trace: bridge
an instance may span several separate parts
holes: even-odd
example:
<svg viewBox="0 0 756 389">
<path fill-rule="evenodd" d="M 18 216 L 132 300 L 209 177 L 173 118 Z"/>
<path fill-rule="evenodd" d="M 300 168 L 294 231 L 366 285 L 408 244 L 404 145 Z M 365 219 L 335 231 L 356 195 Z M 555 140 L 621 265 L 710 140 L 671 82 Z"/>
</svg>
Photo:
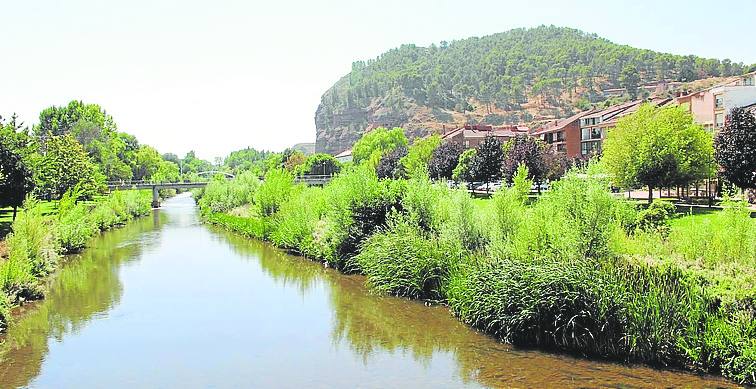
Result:
<svg viewBox="0 0 756 389">
<path fill-rule="evenodd" d="M 152 190 L 152 208 L 160 208 L 159 190 L 163 189 L 187 189 L 202 188 L 206 186 L 209 181 L 189 181 L 167 182 L 155 182 L 140 180 L 136 181 L 121 181 L 107 182 L 108 191 L 123 190 Z M 295 182 L 304 184 L 310 186 L 322 186 L 328 183 L 334 177 L 331 175 L 306 175 L 295 177 Z M 230 178 L 234 178 L 232 174 L 221 172 L 206 172 L 211 173 L 223 174 Z M 264 179 L 261 177 L 261 181 Z"/>
</svg>

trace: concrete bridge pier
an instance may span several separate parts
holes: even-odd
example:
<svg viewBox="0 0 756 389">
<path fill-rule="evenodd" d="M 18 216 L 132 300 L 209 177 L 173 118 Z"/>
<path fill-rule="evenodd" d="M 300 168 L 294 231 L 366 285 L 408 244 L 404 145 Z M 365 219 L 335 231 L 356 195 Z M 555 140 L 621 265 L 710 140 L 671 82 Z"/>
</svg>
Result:
<svg viewBox="0 0 756 389">
<path fill-rule="evenodd" d="M 159 190 L 157 186 L 152 186 L 152 202 L 151 204 L 152 208 L 158 208 L 160 207 L 159 196 Z"/>
</svg>

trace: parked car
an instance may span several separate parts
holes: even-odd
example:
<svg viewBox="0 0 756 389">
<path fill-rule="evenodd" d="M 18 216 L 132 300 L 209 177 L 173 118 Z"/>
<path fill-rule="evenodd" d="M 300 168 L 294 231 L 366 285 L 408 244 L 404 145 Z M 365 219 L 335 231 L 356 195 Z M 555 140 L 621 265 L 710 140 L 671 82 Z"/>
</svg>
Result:
<svg viewBox="0 0 756 389">
<path fill-rule="evenodd" d="M 484 191 L 493 192 L 498 190 L 502 188 L 503 186 L 502 182 L 500 181 L 496 181 L 498 182 L 484 183 L 480 184 L 475 187 L 475 190 L 480 191 Z"/>
</svg>

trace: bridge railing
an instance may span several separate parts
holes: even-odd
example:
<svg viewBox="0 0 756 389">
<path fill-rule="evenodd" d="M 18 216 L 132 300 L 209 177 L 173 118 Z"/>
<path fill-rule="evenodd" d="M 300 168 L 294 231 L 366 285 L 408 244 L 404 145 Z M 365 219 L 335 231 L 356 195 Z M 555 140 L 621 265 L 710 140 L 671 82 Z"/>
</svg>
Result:
<svg viewBox="0 0 756 389">
<path fill-rule="evenodd" d="M 208 183 L 210 180 L 192 180 L 170 181 L 161 181 L 139 180 L 123 180 L 119 181 L 109 181 L 105 184 L 110 187 L 112 186 L 125 187 L 129 186 L 150 185 L 161 185 L 184 184 Z"/>
</svg>

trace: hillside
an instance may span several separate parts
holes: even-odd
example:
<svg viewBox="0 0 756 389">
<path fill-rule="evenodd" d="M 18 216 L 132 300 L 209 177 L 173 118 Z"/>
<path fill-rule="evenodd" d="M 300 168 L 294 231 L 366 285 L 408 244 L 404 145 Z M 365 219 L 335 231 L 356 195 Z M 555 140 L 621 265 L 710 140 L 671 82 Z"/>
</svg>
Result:
<svg viewBox="0 0 756 389">
<path fill-rule="evenodd" d="M 323 94 L 315 115 L 317 152 L 337 153 L 351 146 L 366 129 L 378 126 L 404 126 L 409 136 L 417 136 L 470 122 L 494 124 L 529 122 L 568 115 L 576 110 L 606 100 L 603 90 L 625 87 L 627 95 L 640 96 L 649 93 L 640 86 L 661 81 L 687 82 L 710 77 L 729 76 L 745 72 L 745 65 L 729 61 L 668 54 L 616 44 L 592 34 L 569 28 L 542 26 L 530 29 L 517 29 L 480 38 L 476 37 L 424 47 L 405 45 L 387 52 L 372 60 L 354 62 L 351 71 Z"/>
</svg>

